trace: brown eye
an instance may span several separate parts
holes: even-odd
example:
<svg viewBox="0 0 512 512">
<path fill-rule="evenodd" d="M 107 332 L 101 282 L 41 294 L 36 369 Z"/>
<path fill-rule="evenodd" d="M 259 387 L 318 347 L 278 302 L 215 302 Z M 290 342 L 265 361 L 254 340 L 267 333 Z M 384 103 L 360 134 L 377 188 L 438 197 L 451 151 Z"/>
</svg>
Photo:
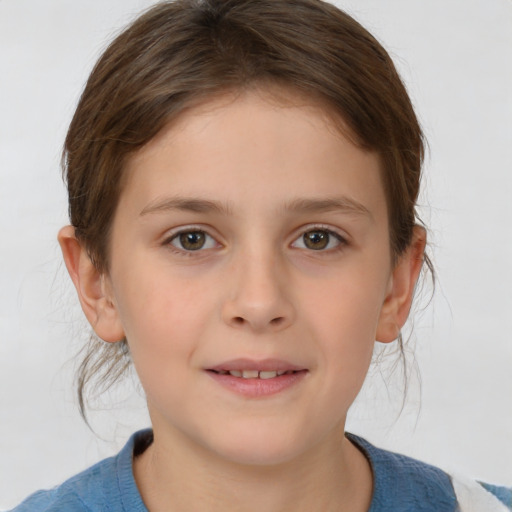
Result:
<svg viewBox="0 0 512 512">
<path fill-rule="evenodd" d="M 217 244 L 215 240 L 209 235 L 203 231 L 197 230 L 192 230 L 190 231 L 183 231 L 175 235 L 170 241 L 171 245 L 183 251 L 198 251 L 202 249 L 207 249 L 214 248 Z"/>
<path fill-rule="evenodd" d="M 205 234 L 202 232 L 196 231 L 194 232 L 183 233 L 179 235 L 180 242 L 183 248 L 187 250 L 199 250 L 204 246 L 205 242 Z"/>
<path fill-rule="evenodd" d="M 327 231 L 323 230 L 317 230 L 304 233 L 303 238 L 304 245 L 309 249 L 316 250 L 321 250 L 326 248 L 329 244 L 330 239 L 330 235 Z"/>
<path fill-rule="evenodd" d="M 322 229 L 319 228 L 315 229 L 311 229 L 302 233 L 303 234 L 290 245 L 295 248 L 306 249 L 316 251 L 326 251 L 340 249 L 348 243 L 346 241 L 342 236 L 335 232 L 328 229 Z"/>
</svg>

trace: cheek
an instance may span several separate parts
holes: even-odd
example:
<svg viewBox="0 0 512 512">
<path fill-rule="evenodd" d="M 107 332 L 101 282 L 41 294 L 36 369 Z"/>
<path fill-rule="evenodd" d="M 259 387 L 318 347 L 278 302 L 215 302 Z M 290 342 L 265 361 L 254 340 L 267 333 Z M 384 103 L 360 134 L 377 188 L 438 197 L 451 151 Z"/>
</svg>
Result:
<svg viewBox="0 0 512 512">
<path fill-rule="evenodd" d="M 373 274 L 369 271 L 367 266 L 361 265 L 362 269 L 353 266 L 330 276 L 326 279 L 321 281 L 310 281 L 301 293 L 303 308 L 302 314 L 310 318 L 310 322 L 323 332 L 320 338 L 337 340 L 341 346 L 353 344 L 364 341 L 373 343 L 382 306 L 385 298 L 387 277 L 382 272 Z"/>
<path fill-rule="evenodd" d="M 324 378 L 329 380 L 329 385 L 325 389 L 332 389 L 341 397 L 347 397 L 349 405 L 360 389 L 371 361 L 380 313 L 385 293 L 385 287 L 382 275 L 378 276 L 352 268 L 350 272 L 333 276 L 321 286 L 317 287 L 314 283 L 310 283 L 309 292 L 304 294 L 302 315 L 305 320 L 306 328 L 312 329 L 311 337 L 318 342 L 317 352 L 322 359 L 322 364 L 327 370 Z"/>
<path fill-rule="evenodd" d="M 210 291 L 213 287 L 205 287 L 202 282 L 182 278 L 163 268 L 158 268 L 153 265 L 138 265 L 145 270 L 133 274 L 129 279 L 120 279 L 116 294 L 119 313 L 137 371 L 142 370 L 142 366 L 152 366 L 156 367 L 192 357 L 194 351 L 206 329 L 206 324 L 214 315 L 214 302 Z M 123 277 L 121 272 L 119 278 Z"/>
</svg>

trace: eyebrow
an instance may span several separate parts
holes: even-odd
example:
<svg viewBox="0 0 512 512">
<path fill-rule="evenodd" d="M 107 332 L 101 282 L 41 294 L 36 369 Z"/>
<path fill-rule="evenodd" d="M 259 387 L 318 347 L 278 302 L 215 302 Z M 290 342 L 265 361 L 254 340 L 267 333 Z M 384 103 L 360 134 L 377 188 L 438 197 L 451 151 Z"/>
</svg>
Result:
<svg viewBox="0 0 512 512">
<path fill-rule="evenodd" d="M 300 198 L 293 200 L 285 205 L 285 211 L 288 211 L 296 213 L 323 213 L 339 211 L 345 213 L 363 215 L 373 219 L 373 216 L 369 209 L 361 203 L 346 196 L 342 197 L 319 199 Z"/>
<path fill-rule="evenodd" d="M 195 198 L 189 198 L 173 197 L 155 201 L 150 203 L 141 211 L 140 216 L 155 213 L 171 211 L 175 210 L 199 213 L 214 213 L 228 215 L 231 213 L 230 205 L 217 201 Z"/>
<path fill-rule="evenodd" d="M 344 195 L 343 197 L 319 199 L 313 198 L 297 198 L 285 204 L 283 208 L 284 212 L 298 213 L 318 213 L 339 212 L 351 214 L 363 215 L 373 219 L 372 213 L 361 203 Z M 232 209 L 229 204 L 220 201 L 189 197 L 173 197 L 154 201 L 150 203 L 141 211 L 140 216 L 156 213 L 161 213 L 175 210 L 206 214 L 213 213 L 224 215 L 232 215 Z"/>
</svg>

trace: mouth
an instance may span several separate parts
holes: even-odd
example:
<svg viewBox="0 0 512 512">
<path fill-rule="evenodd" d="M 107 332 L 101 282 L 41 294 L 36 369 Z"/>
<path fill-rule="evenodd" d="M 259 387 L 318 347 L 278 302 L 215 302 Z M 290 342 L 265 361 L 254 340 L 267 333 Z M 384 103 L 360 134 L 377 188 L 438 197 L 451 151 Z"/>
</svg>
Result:
<svg viewBox="0 0 512 512">
<path fill-rule="evenodd" d="M 299 385 L 310 371 L 305 368 L 282 360 L 272 359 L 263 360 L 241 359 L 235 359 L 206 369 L 207 373 L 219 384 L 230 391 L 247 398 L 261 398 L 278 394 Z"/>
<path fill-rule="evenodd" d="M 248 379 L 260 379 L 264 380 L 271 379 L 279 377 L 286 375 L 291 375 L 297 373 L 307 371 L 305 370 L 215 370 L 211 369 L 210 371 L 219 375 L 228 375 L 239 378 Z"/>
</svg>

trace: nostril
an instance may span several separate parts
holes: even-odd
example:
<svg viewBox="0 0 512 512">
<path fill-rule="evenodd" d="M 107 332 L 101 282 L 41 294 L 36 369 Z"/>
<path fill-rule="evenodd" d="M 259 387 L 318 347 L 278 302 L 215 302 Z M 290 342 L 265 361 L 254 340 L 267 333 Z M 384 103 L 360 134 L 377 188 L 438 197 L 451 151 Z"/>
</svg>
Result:
<svg viewBox="0 0 512 512">
<path fill-rule="evenodd" d="M 285 318 L 283 317 L 276 317 L 269 321 L 270 325 L 277 326 L 281 325 L 285 320 Z M 235 325 L 241 326 L 243 325 L 247 322 L 246 321 L 243 317 L 238 316 L 233 318 L 232 320 Z"/>
</svg>

